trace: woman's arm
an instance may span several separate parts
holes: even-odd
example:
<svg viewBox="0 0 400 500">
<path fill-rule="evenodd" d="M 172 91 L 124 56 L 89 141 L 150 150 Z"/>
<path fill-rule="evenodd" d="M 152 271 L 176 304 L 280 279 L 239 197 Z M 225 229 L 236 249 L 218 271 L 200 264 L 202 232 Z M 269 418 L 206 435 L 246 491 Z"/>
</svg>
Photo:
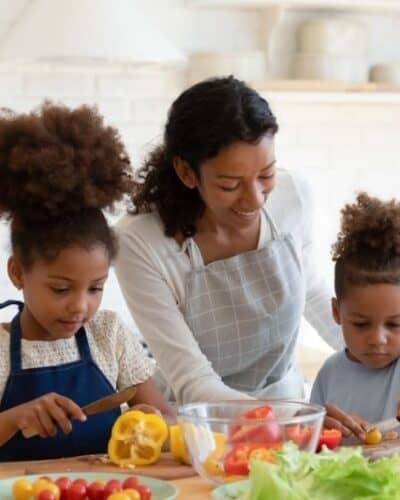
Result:
<svg viewBox="0 0 400 500">
<path fill-rule="evenodd" d="M 160 264 L 151 248 L 141 236 L 124 231 L 120 236 L 120 249 L 116 265 L 116 273 L 129 308 L 134 319 L 147 342 L 162 372 L 171 386 L 179 403 L 207 400 L 237 399 L 250 398 L 245 394 L 232 389 L 225 385 L 219 376 L 213 369 L 210 362 L 201 351 L 179 308 L 173 292 L 160 268 Z M 160 245 L 166 244 L 160 239 Z"/>
</svg>

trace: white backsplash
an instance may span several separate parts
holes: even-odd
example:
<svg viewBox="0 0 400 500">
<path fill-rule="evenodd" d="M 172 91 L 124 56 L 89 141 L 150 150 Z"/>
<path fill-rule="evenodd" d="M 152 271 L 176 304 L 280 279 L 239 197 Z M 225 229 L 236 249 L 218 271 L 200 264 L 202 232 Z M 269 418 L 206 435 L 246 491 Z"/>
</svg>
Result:
<svg viewBox="0 0 400 500">
<path fill-rule="evenodd" d="M 339 101 L 307 98 L 299 94 L 268 94 L 271 104 L 281 126 L 277 139 L 277 155 L 279 163 L 286 168 L 300 170 L 309 180 L 316 197 L 316 241 L 318 249 L 318 263 L 330 281 L 332 268 L 328 252 L 338 227 L 338 212 L 344 202 L 353 199 L 357 190 L 365 189 L 384 197 L 397 196 L 400 190 L 400 97 L 388 102 L 371 99 L 360 100 L 357 96 Z M 0 105 L 19 111 L 27 111 L 48 98 L 73 106 L 83 103 L 96 103 L 107 121 L 118 127 L 131 155 L 133 164 L 139 167 L 146 151 L 160 139 L 168 107 L 185 85 L 185 75 L 183 69 L 138 68 L 127 71 L 121 68 L 95 67 L 66 68 L 43 65 L 14 66 L 1 65 L 0 70 Z M 153 22 L 183 50 L 228 49 L 237 48 L 247 49 L 256 47 L 262 18 L 252 11 L 198 11 L 187 9 L 183 0 L 156 0 L 142 5 L 144 13 L 153 16 Z M 400 17 L 379 17 L 375 19 L 365 18 L 371 28 L 373 47 L 370 63 L 393 59 L 397 54 L 400 60 L 399 45 L 391 42 L 400 32 Z M 7 229 L 0 227 L 0 300 L 18 296 L 9 283 L 6 272 L 7 248 Z M 134 327 L 119 290 L 113 272 L 106 287 L 103 306 L 118 310 L 126 321 Z M 280 40 L 276 48 L 282 57 L 294 50 L 294 29 L 305 15 L 293 13 L 282 27 Z M 321 345 L 307 329 L 302 341 L 308 345 Z M 0 29 L 5 27 L 5 13 L 6 0 L 0 0 Z M 0 311 L 0 319 L 11 315 Z M 225 34 L 221 38 L 221 26 Z"/>
</svg>

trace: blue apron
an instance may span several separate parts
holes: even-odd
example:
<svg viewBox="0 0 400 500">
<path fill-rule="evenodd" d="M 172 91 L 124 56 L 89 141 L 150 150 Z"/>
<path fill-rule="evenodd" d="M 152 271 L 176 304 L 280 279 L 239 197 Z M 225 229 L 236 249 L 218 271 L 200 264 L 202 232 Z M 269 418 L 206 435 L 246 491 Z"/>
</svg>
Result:
<svg viewBox="0 0 400 500">
<path fill-rule="evenodd" d="M 92 359 L 85 330 L 82 326 L 75 335 L 80 357 L 79 361 L 67 363 L 60 365 L 26 369 L 21 368 L 21 341 L 20 314 L 24 304 L 16 301 L 6 301 L 0 305 L 0 309 L 12 305 L 18 305 L 20 311 L 13 319 L 11 323 L 10 340 L 10 373 L 0 405 L 0 411 L 4 411 L 15 406 L 30 401 L 50 392 L 55 392 L 71 399 L 81 407 L 93 401 L 115 392 L 113 387 Z M 112 425 L 121 412 L 117 409 L 95 415 L 89 416 L 86 422 L 72 421 L 72 430 L 69 434 L 65 434 L 59 429 L 56 436 L 47 438 L 35 437 L 26 440 L 20 431 L 0 448 L 0 461 L 9 461 L 47 459 L 106 452 Z"/>
</svg>

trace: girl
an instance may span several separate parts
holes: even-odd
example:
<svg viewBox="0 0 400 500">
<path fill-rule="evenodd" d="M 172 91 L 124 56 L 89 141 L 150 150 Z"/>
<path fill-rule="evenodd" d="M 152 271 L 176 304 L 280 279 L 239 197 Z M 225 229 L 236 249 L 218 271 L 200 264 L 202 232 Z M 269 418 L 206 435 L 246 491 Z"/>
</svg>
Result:
<svg viewBox="0 0 400 500">
<path fill-rule="evenodd" d="M 339 428 L 350 419 L 359 423 L 357 433 L 361 438 L 368 421 L 373 422 L 392 417 L 397 414 L 397 403 L 400 391 L 400 203 L 395 201 L 384 202 L 363 193 L 358 195 L 356 202 L 342 209 L 341 231 L 333 248 L 335 264 L 335 287 L 336 297 L 332 299 L 333 318 L 342 328 L 346 348 L 328 359 L 319 372 L 312 390 L 311 401 L 328 406 L 328 424 Z M 351 418 L 350 414 L 358 415 Z"/>
<path fill-rule="evenodd" d="M 106 126 L 95 110 L 87 107 L 72 110 L 46 103 L 39 111 L 24 115 L 3 114 L 0 118 L 0 216 L 10 221 L 12 254 L 8 262 L 8 274 L 15 287 L 23 292 L 24 304 L 6 300 L 0 307 L 18 304 L 19 311 L 10 324 L 0 325 L 0 445 L 0 460 L 43 459 L 105 451 L 113 422 L 120 412 L 115 410 L 85 418 L 80 406 L 132 385 L 137 385 L 137 395 L 128 404 L 147 403 L 165 412 L 169 411 L 151 380 L 153 364 L 132 334 L 126 330 L 114 313 L 107 311 L 98 312 L 110 264 L 116 253 L 116 241 L 102 211 L 124 196 L 131 188 L 129 161 L 116 131 Z M 26 440 L 19 431 L 33 426 L 40 436 Z"/>
</svg>

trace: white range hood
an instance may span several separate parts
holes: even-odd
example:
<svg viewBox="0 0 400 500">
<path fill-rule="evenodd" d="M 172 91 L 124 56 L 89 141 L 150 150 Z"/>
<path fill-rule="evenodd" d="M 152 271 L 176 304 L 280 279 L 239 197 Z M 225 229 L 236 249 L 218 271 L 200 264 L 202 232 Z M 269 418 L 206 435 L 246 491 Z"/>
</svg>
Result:
<svg viewBox="0 0 400 500">
<path fill-rule="evenodd" d="M 185 56 L 175 47 L 142 16 L 131 0 L 28 0 L 25 7 L 12 24 L 0 42 L 0 59 L 11 61 L 85 63 L 162 63 L 185 62 Z"/>
</svg>

